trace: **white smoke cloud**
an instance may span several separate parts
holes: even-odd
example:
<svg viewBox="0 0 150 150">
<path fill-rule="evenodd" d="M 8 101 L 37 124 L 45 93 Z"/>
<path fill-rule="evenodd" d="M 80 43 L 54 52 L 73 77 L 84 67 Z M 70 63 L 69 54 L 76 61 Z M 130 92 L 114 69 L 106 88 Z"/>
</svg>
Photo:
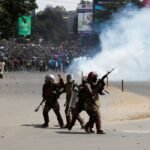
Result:
<svg viewBox="0 0 150 150">
<path fill-rule="evenodd" d="M 105 25 L 100 35 L 102 50 L 101 52 L 97 54 L 94 58 L 90 59 L 84 58 L 80 58 L 73 63 L 70 69 L 76 72 L 81 73 L 82 70 L 85 73 L 87 73 L 90 71 L 95 71 L 102 75 L 112 68 L 115 68 L 115 70 L 110 76 L 111 80 L 118 80 L 122 79 L 127 80 L 150 80 L 150 8 L 140 9 L 130 7 L 123 10 L 114 15 L 112 20 L 108 22 Z"/>
</svg>

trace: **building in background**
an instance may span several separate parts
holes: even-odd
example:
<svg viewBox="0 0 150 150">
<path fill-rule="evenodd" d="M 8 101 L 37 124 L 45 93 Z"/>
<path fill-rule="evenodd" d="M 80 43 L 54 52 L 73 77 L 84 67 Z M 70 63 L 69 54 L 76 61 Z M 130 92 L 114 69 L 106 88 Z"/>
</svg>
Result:
<svg viewBox="0 0 150 150">
<path fill-rule="evenodd" d="M 94 23 L 98 24 L 101 23 L 110 18 L 111 15 L 121 7 L 125 5 L 127 3 L 128 3 L 129 0 L 93 0 L 93 17 Z"/>
</svg>

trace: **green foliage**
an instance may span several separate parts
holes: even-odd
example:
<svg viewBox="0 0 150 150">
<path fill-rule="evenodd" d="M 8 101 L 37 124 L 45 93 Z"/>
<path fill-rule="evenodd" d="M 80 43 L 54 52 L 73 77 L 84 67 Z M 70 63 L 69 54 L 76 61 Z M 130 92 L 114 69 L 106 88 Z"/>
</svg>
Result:
<svg viewBox="0 0 150 150">
<path fill-rule="evenodd" d="M 33 25 L 33 31 L 34 37 L 40 37 L 47 41 L 56 42 L 54 43 L 59 42 L 65 40 L 67 37 L 67 24 L 65 20 L 64 19 L 64 15 L 66 12 L 60 7 L 55 7 L 55 8 L 48 6 L 50 7 L 45 8 L 45 10 L 38 13 L 37 14 L 34 19 L 35 19 Z"/>
<path fill-rule="evenodd" d="M 74 34 L 78 34 L 78 17 L 77 15 L 74 19 L 73 26 L 73 30 Z"/>
<path fill-rule="evenodd" d="M 2 38 L 6 38 L 7 39 L 11 37 L 15 37 L 17 34 L 17 27 L 18 17 L 23 15 L 27 15 L 31 13 L 35 8 L 37 8 L 36 2 L 35 1 L 37 0 L 0 0 L 0 30 Z"/>
</svg>

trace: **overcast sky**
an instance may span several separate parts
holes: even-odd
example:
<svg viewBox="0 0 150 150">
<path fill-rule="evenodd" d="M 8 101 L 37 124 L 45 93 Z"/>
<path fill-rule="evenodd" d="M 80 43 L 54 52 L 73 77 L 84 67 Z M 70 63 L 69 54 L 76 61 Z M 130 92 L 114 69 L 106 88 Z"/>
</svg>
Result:
<svg viewBox="0 0 150 150">
<path fill-rule="evenodd" d="M 81 1 L 79 0 L 37 0 L 38 7 L 37 11 L 44 10 L 44 9 L 47 5 L 56 6 L 63 6 L 67 9 L 65 10 L 76 10 L 77 6 L 77 4 Z M 93 0 L 89 0 L 91 1 Z"/>
</svg>

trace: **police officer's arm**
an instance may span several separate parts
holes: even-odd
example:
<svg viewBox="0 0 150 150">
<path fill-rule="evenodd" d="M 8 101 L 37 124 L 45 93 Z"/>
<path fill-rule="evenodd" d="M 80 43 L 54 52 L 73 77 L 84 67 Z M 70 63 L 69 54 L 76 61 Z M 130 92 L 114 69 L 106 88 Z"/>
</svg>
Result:
<svg viewBox="0 0 150 150">
<path fill-rule="evenodd" d="M 60 89 L 58 84 L 55 84 L 53 91 L 54 94 L 55 92 L 58 99 L 59 97 L 62 93 L 61 89 L 62 91 L 63 89 L 62 88 Z"/>
<path fill-rule="evenodd" d="M 66 84 L 63 86 L 64 87 L 59 90 L 60 94 L 60 95 L 66 92 Z"/>
<path fill-rule="evenodd" d="M 102 83 L 103 81 L 104 83 L 104 79 L 108 76 L 108 73 L 106 74 L 100 79 Z"/>
<path fill-rule="evenodd" d="M 73 86 L 73 91 L 78 92 L 79 92 L 79 86 L 75 83 Z"/>
<path fill-rule="evenodd" d="M 96 90 L 98 89 L 92 90 L 92 89 L 90 85 L 91 84 L 86 84 L 85 88 L 86 86 L 86 89 L 87 93 L 88 92 L 90 97 L 94 100 L 94 98 L 97 94 L 98 93 L 100 92 Z"/>
<path fill-rule="evenodd" d="M 92 89 L 91 90 L 90 84 L 85 84 L 85 89 L 88 94 L 89 92 L 89 94 L 92 98 L 93 94 Z"/>
</svg>

